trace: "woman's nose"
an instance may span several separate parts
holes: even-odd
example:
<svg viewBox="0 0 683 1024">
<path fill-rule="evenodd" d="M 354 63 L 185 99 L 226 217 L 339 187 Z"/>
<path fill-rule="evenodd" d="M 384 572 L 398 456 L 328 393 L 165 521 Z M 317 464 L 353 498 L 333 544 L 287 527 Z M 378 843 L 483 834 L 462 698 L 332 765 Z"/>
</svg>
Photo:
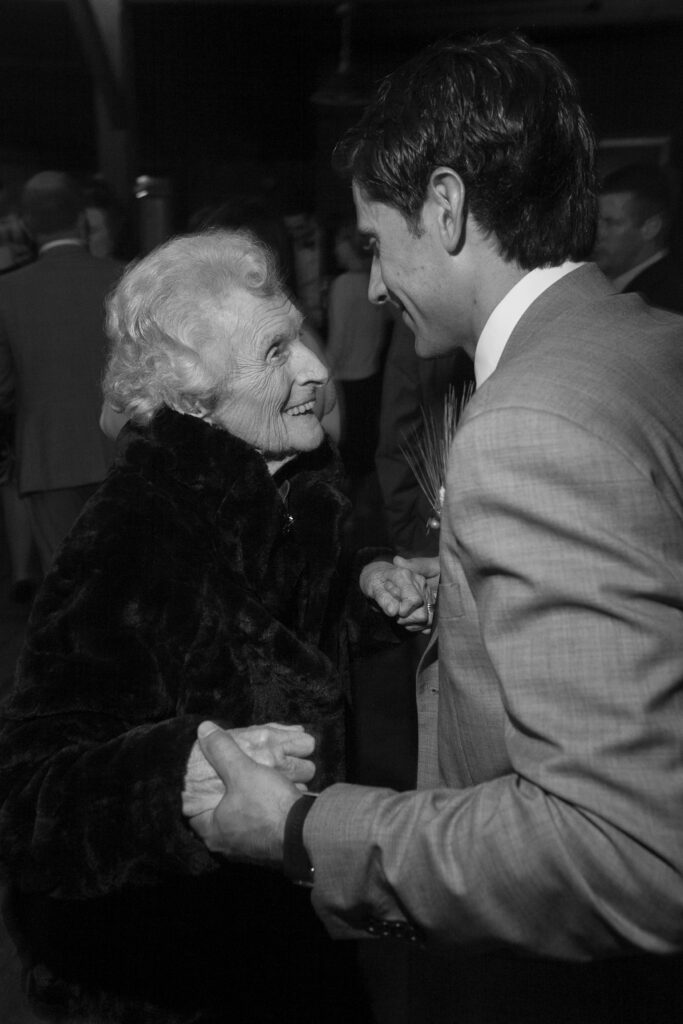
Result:
<svg viewBox="0 0 683 1024">
<path fill-rule="evenodd" d="M 320 359 L 301 341 L 296 341 L 295 346 L 295 361 L 297 381 L 301 383 L 310 383 L 322 386 L 326 383 L 329 377 L 329 372 Z"/>
</svg>

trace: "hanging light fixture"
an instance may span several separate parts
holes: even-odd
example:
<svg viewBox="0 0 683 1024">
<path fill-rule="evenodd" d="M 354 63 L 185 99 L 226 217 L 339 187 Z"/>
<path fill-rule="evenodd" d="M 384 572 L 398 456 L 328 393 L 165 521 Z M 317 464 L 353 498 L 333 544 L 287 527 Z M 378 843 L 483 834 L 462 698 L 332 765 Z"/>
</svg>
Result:
<svg viewBox="0 0 683 1024">
<path fill-rule="evenodd" d="M 365 106 L 368 101 L 367 83 L 356 69 L 352 66 L 351 55 L 351 44 L 353 4 L 345 1 L 336 7 L 335 12 L 340 21 L 340 50 L 337 68 L 332 74 L 316 91 L 311 98 L 311 102 L 322 107 L 348 108 Z"/>
</svg>

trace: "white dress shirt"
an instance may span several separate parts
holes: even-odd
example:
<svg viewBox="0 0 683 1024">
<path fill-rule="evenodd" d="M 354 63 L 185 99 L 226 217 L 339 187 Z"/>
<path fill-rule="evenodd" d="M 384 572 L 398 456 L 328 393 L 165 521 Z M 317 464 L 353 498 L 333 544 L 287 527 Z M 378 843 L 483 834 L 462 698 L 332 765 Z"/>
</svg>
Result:
<svg viewBox="0 0 683 1024">
<path fill-rule="evenodd" d="M 475 352 L 474 370 L 477 389 L 492 374 L 513 331 L 522 316 L 537 298 L 555 282 L 584 264 L 567 261 L 558 266 L 534 269 L 524 276 L 504 297 L 493 310 L 485 324 L 478 341 Z"/>
</svg>

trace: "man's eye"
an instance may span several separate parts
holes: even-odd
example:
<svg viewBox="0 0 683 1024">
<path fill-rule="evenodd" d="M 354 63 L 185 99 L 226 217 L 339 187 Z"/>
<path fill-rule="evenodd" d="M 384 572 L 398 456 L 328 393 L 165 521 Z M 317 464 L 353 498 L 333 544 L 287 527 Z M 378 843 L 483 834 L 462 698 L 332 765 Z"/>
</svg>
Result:
<svg viewBox="0 0 683 1024">
<path fill-rule="evenodd" d="M 378 248 L 377 239 L 370 237 L 364 239 L 362 246 L 362 250 L 373 255 L 378 255 Z"/>
</svg>

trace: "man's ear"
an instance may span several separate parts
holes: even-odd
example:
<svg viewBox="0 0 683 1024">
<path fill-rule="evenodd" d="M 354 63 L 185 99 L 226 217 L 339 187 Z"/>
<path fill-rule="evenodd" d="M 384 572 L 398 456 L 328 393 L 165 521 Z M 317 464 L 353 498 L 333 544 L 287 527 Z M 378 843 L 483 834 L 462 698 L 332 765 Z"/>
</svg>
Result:
<svg viewBox="0 0 683 1024">
<path fill-rule="evenodd" d="M 659 214 L 654 214 L 646 219 L 640 227 L 641 235 L 645 241 L 651 242 L 663 233 L 663 217 Z"/>
<path fill-rule="evenodd" d="M 428 187 L 428 196 L 435 205 L 439 233 L 443 244 L 447 251 L 452 254 L 457 252 L 461 246 L 464 236 L 466 221 L 466 195 L 464 183 L 461 178 L 453 169 L 446 167 L 438 167 L 431 174 Z"/>
</svg>

